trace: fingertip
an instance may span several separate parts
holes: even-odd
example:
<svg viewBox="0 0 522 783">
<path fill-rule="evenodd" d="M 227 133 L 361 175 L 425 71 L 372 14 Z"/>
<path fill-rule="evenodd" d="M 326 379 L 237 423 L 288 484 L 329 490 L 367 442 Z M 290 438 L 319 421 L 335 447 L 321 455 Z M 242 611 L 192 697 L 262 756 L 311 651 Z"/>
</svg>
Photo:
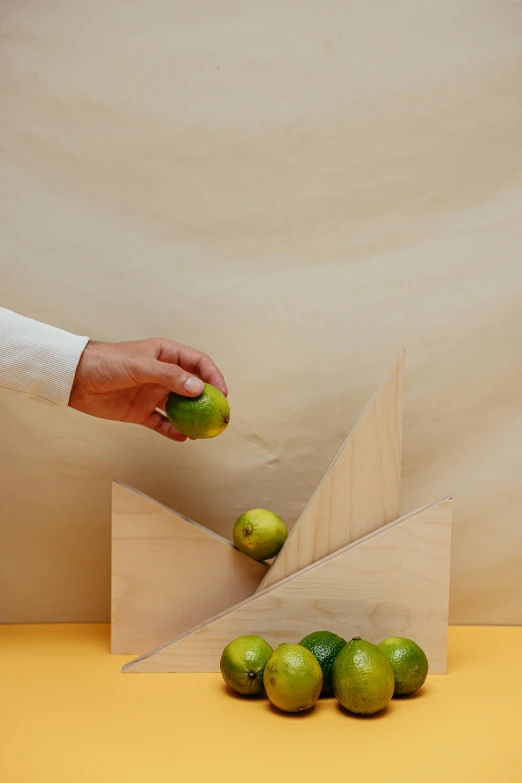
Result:
<svg viewBox="0 0 522 783">
<path fill-rule="evenodd" d="M 148 428 L 169 439 L 179 442 L 184 442 L 188 438 L 173 427 L 165 416 L 156 411 L 152 414 L 144 424 Z"/>
<path fill-rule="evenodd" d="M 204 389 L 204 382 L 200 379 L 194 376 L 189 376 L 184 383 L 183 388 L 187 396 L 198 396 L 203 393 Z"/>
<path fill-rule="evenodd" d="M 212 378 L 211 382 L 218 390 L 222 392 L 225 397 L 228 397 L 228 389 L 226 383 L 221 375 L 217 377 Z"/>
</svg>

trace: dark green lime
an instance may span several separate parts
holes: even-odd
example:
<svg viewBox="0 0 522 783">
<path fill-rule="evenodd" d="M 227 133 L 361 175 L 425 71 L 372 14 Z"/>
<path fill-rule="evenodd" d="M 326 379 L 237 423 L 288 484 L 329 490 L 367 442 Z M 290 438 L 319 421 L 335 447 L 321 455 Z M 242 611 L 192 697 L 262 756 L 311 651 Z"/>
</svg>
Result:
<svg viewBox="0 0 522 783">
<path fill-rule="evenodd" d="M 322 696 L 331 695 L 333 691 L 332 684 L 332 668 L 336 657 L 346 644 L 346 641 L 334 633 L 327 631 L 320 631 L 310 634 L 301 640 L 300 645 L 311 651 L 320 664 L 323 674 L 323 686 L 321 692 Z"/>
</svg>

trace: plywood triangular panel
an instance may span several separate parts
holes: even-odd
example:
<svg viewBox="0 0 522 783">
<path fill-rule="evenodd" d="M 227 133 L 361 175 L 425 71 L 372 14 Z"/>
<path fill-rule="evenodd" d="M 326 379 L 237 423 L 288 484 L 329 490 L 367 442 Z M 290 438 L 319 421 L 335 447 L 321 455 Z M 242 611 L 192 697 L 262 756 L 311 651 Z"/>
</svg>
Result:
<svg viewBox="0 0 522 783">
<path fill-rule="evenodd" d="M 217 672 L 223 647 L 233 639 L 243 634 L 258 634 L 274 646 L 284 642 L 297 642 L 310 632 L 326 629 L 348 638 L 358 635 L 376 643 L 391 635 L 409 636 L 419 643 L 428 656 L 431 673 L 445 673 L 446 667 L 451 535 L 451 501 L 448 497 L 395 522 L 273 586 L 167 644 L 127 664 L 122 670 L 130 672 Z"/>
<path fill-rule="evenodd" d="M 403 399 L 404 355 L 403 351 L 385 377 L 359 419 L 292 530 L 284 546 L 257 590 L 262 590 L 398 518 L 400 511 Z"/>
<path fill-rule="evenodd" d="M 240 553 L 227 540 L 155 502 L 142 494 L 113 481 L 112 545 L 111 653 L 138 654 L 161 644 L 253 594 L 268 568 Z"/>
</svg>

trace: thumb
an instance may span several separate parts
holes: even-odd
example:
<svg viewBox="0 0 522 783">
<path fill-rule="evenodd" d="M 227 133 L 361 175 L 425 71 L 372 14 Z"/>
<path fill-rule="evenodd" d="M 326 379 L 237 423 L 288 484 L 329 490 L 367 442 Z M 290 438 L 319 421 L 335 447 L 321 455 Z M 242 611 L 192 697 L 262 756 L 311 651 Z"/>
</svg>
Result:
<svg viewBox="0 0 522 783">
<path fill-rule="evenodd" d="M 178 366 L 173 364 L 156 360 L 151 360 L 150 362 L 140 363 L 133 374 L 135 380 L 139 383 L 156 383 L 165 387 L 170 391 L 184 396 L 193 397 L 200 395 L 204 389 L 204 382 L 197 377 L 187 372 Z"/>
</svg>

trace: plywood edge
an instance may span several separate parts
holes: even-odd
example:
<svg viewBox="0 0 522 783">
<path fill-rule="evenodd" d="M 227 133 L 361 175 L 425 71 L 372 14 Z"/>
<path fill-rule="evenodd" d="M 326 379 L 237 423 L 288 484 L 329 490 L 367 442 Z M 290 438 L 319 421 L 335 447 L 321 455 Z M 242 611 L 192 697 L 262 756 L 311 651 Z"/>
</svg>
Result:
<svg viewBox="0 0 522 783">
<path fill-rule="evenodd" d="M 325 483 L 328 477 L 337 465 L 340 457 L 349 443 L 355 435 L 362 421 L 363 421 L 394 371 L 398 368 L 400 377 L 403 378 L 405 361 L 405 349 L 402 349 L 390 366 L 372 395 L 336 454 L 332 462 L 320 481 L 313 494 L 305 507 L 301 516 L 303 516 L 307 509 L 311 504 Z M 297 527 L 297 522 L 292 531 Z"/>
<path fill-rule="evenodd" d="M 398 368 L 400 377 L 403 378 L 405 361 L 405 349 L 402 349 L 390 366 L 358 418 L 336 454 L 332 462 L 323 476 L 299 518 L 303 517 L 310 506 L 325 483 L 328 477 L 336 466 L 343 452 L 355 435 L 357 430 L 381 392 L 393 372 Z M 286 544 L 290 539 L 299 524 L 299 519 L 289 535 Z"/>
<path fill-rule="evenodd" d="M 250 560 L 253 560 L 239 551 L 230 540 L 175 510 L 168 507 L 155 499 L 117 479 L 112 479 L 112 511 L 115 512 L 114 486 L 121 488 L 128 492 L 137 496 L 156 507 L 180 519 L 203 533 L 228 546 L 235 550 L 238 554 Z M 264 561 L 255 561 L 268 570 L 269 564 Z"/>
<path fill-rule="evenodd" d="M 358 548 L 368 541 L 384 535 L 398 526 L 406 524 L 411 520 L 422 515 L 428 511 L 443 504 L 452 502 L 452 495 L 446 495 L 411 512 L 379 529 L 312 564 L 299 571 L 294 573 L 265 589 L 196 626 L 187 632 L 144 654 L 125 664 L 122 668 L 122 673 L 128 673 L 139 672 L 139 665 L 178 642 L 191 636 L 222 618 L 239 610 L 255 602 L 262 596 L 268 595 L 278 590 L 284 585 L 293 580 L 299 578 L 320 568 L 330 561 L 343 555 L 350 550 Z"/>
<path fill-rule="evenodd" d="M 296 535 L 298 535 L 300 523 L 304 520 L 328 478 L 336 467 L 341 456 L 355 436 L 360 426 L 376 401 L 393 373 L 397 370 L 400 382 L 400 403 L 401 411 L 400 415 L 401 425 L 398 432 L 400 453 L 402 456 L 402 428 L 403 408 L 405 352 L 404 347 L 389 367 L 336 454 L 332 462 L 323 476 L 290 532 L 282 549 L 275 559 L 265 577 L 257 589 L 256 594 L 267 588 L 267 582 L 270 578 L 270 570 L 276 571 L 278 560 L 282 559 L 291 546 Z M 401 476 L 399 472 L 398 480 L 400 489 Z M 280 583 L 279 581 L 270 584 Z"/>
</svg>

